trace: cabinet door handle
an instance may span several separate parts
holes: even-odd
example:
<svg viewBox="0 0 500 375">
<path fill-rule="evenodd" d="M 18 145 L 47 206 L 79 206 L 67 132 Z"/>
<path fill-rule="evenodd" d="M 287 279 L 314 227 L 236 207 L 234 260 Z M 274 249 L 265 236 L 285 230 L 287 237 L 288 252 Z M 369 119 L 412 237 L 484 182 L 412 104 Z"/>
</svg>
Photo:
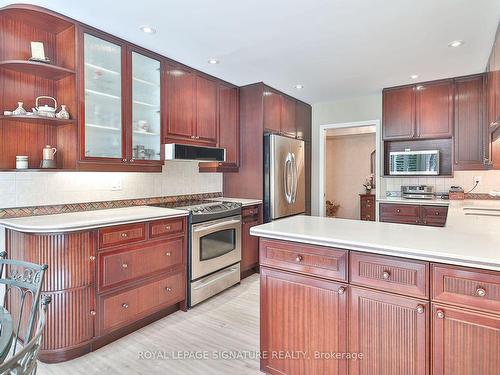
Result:
<svg viewBox="0 0 500 375">
<path fill-rule="evenodd" d="M 122 266 L 123 269 L 127 269 L 128 268 L 128 264 L 127 263 L 123 263 Z"/>
<path fill-rule="evenodd" d="M 446 316 L 445 315 L 443 311 L 441 310 L 437 310 L 437 314 L 436 312 L 437 318 L 442 319 Z"/>
<path fill-rule="evenodd" d="M 91 261 L 95 261 L 96 257 L 94 256 L 90 256 L 89 259 Z"/>
<path fill-rule="evenodd" d="M 133 163 L 134 163 L 135 160 L 134 159 L 130 159 L 130 162 Z"/>
<path fill-rule="evenodd" d="M 382 274 L 382 278 L 387 280 L 389 279 L 391 275 L 389 271 L 384 271 Z"/>
<path fill-rule="evenodd" d="M 171 228 L 171 226 L 170 225 L 166 225 L 165 228 L 165 230 L 169 231 Z"/>
<path fill-rule="evenodd" d="M 400 209 L 396 209 L 397 214 L 398 213 L 401 213 L 401 210 Z"/>
<path fill-rule="evenodd" d="M 169 257 L 171 256 L 171 252 L 169 251 L 168 251 L 164 254 Z"/>
<path fill-rule="evenodd" d="M 121 162 L 126 163 L 127 161 L 127 159 L 125 158 L 121 160 L 123 161 Z"/>
<path fill-rule="evenodd" d="M 437 210 L 435 213 L 436 216 L 439 216 L 440 214 Z"/>
<path fill-rule="evenodd" d="M 486 291 L 485 289 L 480 287 L 480 288 L 477 289 L 475 293 L 477 297 L 482 297 L 486 296 Z"/>
<path fill-rule="evenodd" d="M 121 237 L 125 238 L 128 237 L 128 233 L 124 232 L 122 232 L 121 235 Z"/>
<path fill-rule="evenodd" d="M 193 135 L 192 134 L 191 139 L 195 139 L 197 138 Z"/>
<path fill-rule="evenodd" d="M 297 255 L 296 260 L 295 258 L 296 262 L 301 262 L 303 259 L 304 258 L 300 255 Z"/>
<path fill-rule="evenodd" d="M 342 286 L 340 288 L 339 286 L 338 293 L 339 295 L 343 295 L 346 291 L 346 288 Z"/>
<path fill-rule="evenodd" d="M 425 310 L 424 306 L 422 305 L 417 305 L 416 310 L 418 314 L 423 314 Z"/>
<path fill-rule="evenodd" d="M 129 307 L 130 306 L 126 303 L 123 303 L 122 306 L 124 309 L 128 309 Z"/>
<path fill-rule="evenodd" d="M 169 287 L 165 287 L 165 291 L 169 293 L 170 292 L 173 290 Z"/>
<path fill-rule="evenodd" d="M 96 311 L 94 310 L 90 310 L 90 315 L 95 316 L 96 315 Z"/>
</svg>

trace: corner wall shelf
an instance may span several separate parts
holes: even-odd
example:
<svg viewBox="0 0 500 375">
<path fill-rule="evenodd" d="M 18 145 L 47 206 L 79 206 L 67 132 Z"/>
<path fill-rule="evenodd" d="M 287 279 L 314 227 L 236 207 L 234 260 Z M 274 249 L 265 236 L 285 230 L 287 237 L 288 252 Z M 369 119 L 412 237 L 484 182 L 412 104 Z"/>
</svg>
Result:
<svg viewBox="0 0 500 375">
<path fill-rule="evenodd" d="M 9 60 L 5 61 L 0 61 L 0 68 L 3 68 L 14 71 L 24 73 L 35 75 L 39 77 L 48 79 L 57 80 L 75 74 L 75 71 L 70 69 L 54 65 L 38 62 L 19 60 Z"/>
<path fill-rule="evenodd" d="M 35 122 L 51 125 L 60 125 L 73 124 L 77 121 L 75 119 L 71 119 L 67 120 L 63 119 L 53 118 L 44 117 L 31 115 L 26 115 L 18 116 L 12 115 L 8 116 L 4 115 L 0 115 L 0 120 L 13 121 L 24 122 L 28 122 L 37 123 Z"/>
</svg>

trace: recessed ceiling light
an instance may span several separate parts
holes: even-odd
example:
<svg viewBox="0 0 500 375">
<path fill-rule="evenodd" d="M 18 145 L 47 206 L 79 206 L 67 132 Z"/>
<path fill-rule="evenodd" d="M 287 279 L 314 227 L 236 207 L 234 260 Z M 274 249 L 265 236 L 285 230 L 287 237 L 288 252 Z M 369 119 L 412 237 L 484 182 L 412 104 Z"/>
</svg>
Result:
<svg viewBox="0 0 500 375">
<path fill-rule="evenodd" d="M 303 89 L 304 87 L 302 84 L 298 84 L 294 86 L 296 87 L 294 88 L 299 89 Z"/>
<path fill-rule="evenodd" d="M 146 25 L 144 25 L 140 27 L 140 30 L 145 33 L 150 34 L 155 34 L 156 32 L 156 31 L 153 27 Z"/>
<path fill-rule="evenodd" d="M 420 76 L 418 74 L 414 74 L 409 77 L 412 79 L 416 79 Z"/>
<path fill-rule="evenodd" d="M 208 60 L 208 63 L 211 64 L 216 65 L 214 64 L 219 64 L 220 62 L 219 60 L 211 58 L 211 59 Z"/>
<path fill-rule="evenodd" d="M 448 46 L 453 48 L 458 47 L 464 44 L 465 43 L 461 40 L 457 40 L 453 41 L 449 43 L 448 42 Z"/>
</svg>

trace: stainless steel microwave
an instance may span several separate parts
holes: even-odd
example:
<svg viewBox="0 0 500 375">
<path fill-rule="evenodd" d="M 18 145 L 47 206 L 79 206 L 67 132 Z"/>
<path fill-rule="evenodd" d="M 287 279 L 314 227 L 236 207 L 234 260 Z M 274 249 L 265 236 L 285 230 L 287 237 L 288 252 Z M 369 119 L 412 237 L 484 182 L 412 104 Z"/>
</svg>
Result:
<svg viewBox="0 0 500 375">
<path fill-rule="evenodd" d="M 425 151 L 412 151 L 390 152 L 390 175 L 439 175 L 439 158 L 440 154 L 439 150 L 429 150 Z"/>
</svg>

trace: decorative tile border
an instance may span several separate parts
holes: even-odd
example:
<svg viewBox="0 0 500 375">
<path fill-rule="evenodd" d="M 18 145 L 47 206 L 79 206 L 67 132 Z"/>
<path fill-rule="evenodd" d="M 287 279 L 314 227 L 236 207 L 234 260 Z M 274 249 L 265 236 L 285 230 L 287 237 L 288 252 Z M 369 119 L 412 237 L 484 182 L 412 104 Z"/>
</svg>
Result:
<svg viewBox="0 0 500 375">
<path fill-rule="evenodd" d="M 494 197 L 486 193 L 466 193 L 465 195 L 465 199 L 480 200 L 500 200 L 500 197 Z"/>
<path fill-rule="evenodd" d="M 200 200 L 219 197 L 223 194 L 219 192 L 217 193 L 208 193 L 172 196 L 148 198 L 120 200 L 68 204 L 11 208 L 0 208 L 0 218 L 8 218 L 34 216 L 56 214 L 107 209 L 146 205 L 163 203 L 167 204 L 171 203 L 173 205 L 181 201 Z"/>
</svg>

